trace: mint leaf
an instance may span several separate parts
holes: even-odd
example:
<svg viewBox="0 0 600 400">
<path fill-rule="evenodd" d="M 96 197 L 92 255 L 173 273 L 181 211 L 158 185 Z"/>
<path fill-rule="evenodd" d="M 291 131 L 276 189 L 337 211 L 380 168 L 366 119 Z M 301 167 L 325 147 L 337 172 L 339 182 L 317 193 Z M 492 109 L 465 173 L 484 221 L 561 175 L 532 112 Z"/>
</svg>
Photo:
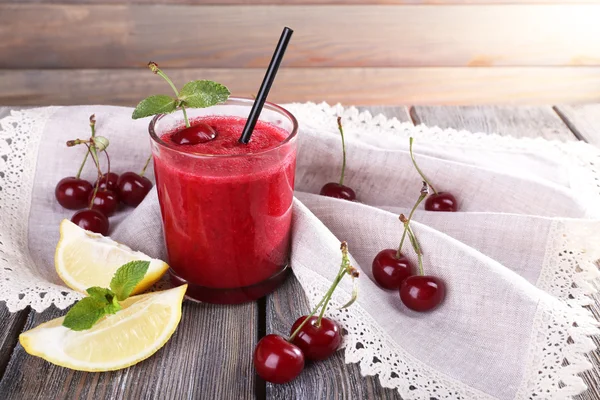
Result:
<svg viewBox="0 0 600 400">
<path fill-rule="evenodd" d="M 178 97 L 184 104 L 184 106 L 195 108 L 203 108 L 212 106 L 223 102 L 227 100 L 230 94 L 228 88 L 223 85 L 216 82 L 205 80 L 189 81 L 180 91 Z"/>
<path fill-rule="evenodd" d="M 149 268 L 150 262 L 148 261 L 133 261 L 123 265 L 117 270 L 110 283 L 110 287 L 119 301 L 125 300 L 131 293 L 135 287 L 143 278 Z"/>
<path fill-rule="evenodd" d="M 93 298 L 97 300 L 106 304 L 104 310 L 106 314 L 114 314 L 122 308 L 118 302 L 115 293 L 111 290 L 106 288 L 98 287 L 91 287 L 87 289 L 87 293 Z"/>
<path fill-rule="evenodd" d="M 77 302 L 68 312 L 63 321 L 62 325 L 73 330 L 78 331 L 89 329 L 101 318 L 105 315 L 105 308 L 107 304 L 106 302 L 100 301 L 94 297 L 86 297 Z"/>
<path fill-rule="evenodd" d="M 132 117 L 133 119 L 137 119 L 146 117 L 158 114 L 166 113 L 170 113 L 176 110 L 177 106 L 177 100 L 169 96 L 165 95 L 155 95 L 146 98 L 138 104 L 133 112 Z"/>
</svg>

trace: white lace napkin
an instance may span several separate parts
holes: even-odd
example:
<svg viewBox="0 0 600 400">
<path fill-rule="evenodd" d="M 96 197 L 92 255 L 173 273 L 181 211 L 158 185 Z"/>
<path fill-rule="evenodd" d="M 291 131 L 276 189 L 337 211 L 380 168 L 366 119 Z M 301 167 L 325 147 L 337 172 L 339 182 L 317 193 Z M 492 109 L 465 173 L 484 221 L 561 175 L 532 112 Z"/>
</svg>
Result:
<svg viewBox="0 0 600 400">
<path fill-rule="evenodd" d="M 339 240 L 347 240 L 356 266 L 362 270 L 359 300 L 350 309 L 330 312 L 348 332 L 344 340 L 346 362 L 360 363 L 363 375 L 378 375 L 383 386 L 396 388 L 404 399 L 566 399 L 586 389 L 576 374 L 591 367 L 584 354 L 595 348 L 589 336 L 599 334 L 596 321 L 585 308 L 599 275 L 595 262 L 600 256 L 600 158 L 600 151 L 586 144 L 550 142 L 540 139 L 520 139 L 409 125 L 349 109 L 312 104 L 294 104 L 287 106 L 300 122 L 299 149 L 293 234 L 292 267 L 313 306 L 319 301 L 339 268 Z M 109 138 L 114 171 L 139 170 L 149 152 L 147 120 L 131 121 L 130 109 L 100 106 L 20 110 L 0 122 L 0 297 L 13 312 L 30 305 L 39 312 L 53 303 L 64 309 L 80 296 L 63 286 L 53 270 L 53 252 L 58 236 L 58 222 L 72 214 L 55 203 L 53 187 L 61 177 L 74 174 L 83 149 L 67 149 L 63 143 L 68 139 L 88 136 L 88 116 L 96 113 L 98 133 Z M 450 191 L 459 199 L 460 213 L 416 212 L 413 225 L 424 250 L 425 271 L 443 278 L 448 286 L 444 303 L 431 313 L 415 313 L 403 306 L 397 293 L 379 289 L 372 280 L 371 261 L 380 249 L 396 247 L 402 230 L 397 214 L 408 211 L 419 195 L 420 181 L 407 152 L 409 135 L 416 138 L 415 150 L 420 166 L 439 189 Z M 126 209 L 111 219 L 111 237 L 156 257 L 165 257 L 157 198 L 154 189 L 136 210 Z M 340 142 L 334 118 L 341 114 L 347 136 L 348 164 L 346 183 L 356 190 L 359 204 L 315 195 L 324 183 L 337 180 L 340 168 Z M 351 284 L 347 279 L 333 297 L 334 304 L 343 305 L 351 295 Z M 90 165 L 83 175 L 91 180 L 95 177 Z M 405 251 L 415 261 L 412 251 Z"/>
</svg>

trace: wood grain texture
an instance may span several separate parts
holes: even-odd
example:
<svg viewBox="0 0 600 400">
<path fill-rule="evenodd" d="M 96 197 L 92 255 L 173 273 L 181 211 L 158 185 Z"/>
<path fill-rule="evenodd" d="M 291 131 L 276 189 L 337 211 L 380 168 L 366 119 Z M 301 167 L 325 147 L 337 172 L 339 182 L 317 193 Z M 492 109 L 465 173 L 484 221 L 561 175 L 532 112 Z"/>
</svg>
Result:
<svg viewBox="0 0 600 400">
<path fill-rule="evenodd" d="M 0 330 L 0 377 L 4 376 L 5 369 L 18 340 L 18 336 L 22 330 L 28 315 L 29 311 L 25 310 L 14 313 L 10 313 L 4 302 L 0 302 L 0 321 L 2 321 L 2 327 Z M 0 118 L 4 117 L 7 114 L 0 107 Z"/>
<path fill-rule="evenodd" d="M 560 115 L 563 120 L 579 138 L 599 147 L 600 147 L 600 104 L 588 104 L 590 105 L 560 106 L 554 107 L 555 111 Z"/>
<path fill-rule="evenodd" d="M 178 329 L 166 345 L 150 358 L 124 370 L 102 373 L 90 373 L 74 371 L 53 365 L 39 358 L 28 355 L 19 343 L 16 348 L 0 385 L 0 392 L 3 399 L 19 400 L 42 399 L 56 400 L 63 399 L 155 399 L 159 400 L 176 399 L 254 399 L 255 376 L 252 364 L 252 350 L 256 343 L 257 308 L 255 303 L 233 306 L 202 305 L 185 301 L 183 308 L 183 316 Z M 52 308 L 42 313 L 31 313 L 24 329 L 30 329 L 45 321 L 64 315 L 64 311 Z"/>
<path fill-rule="evenodd" d="M 339 351 L 329 359 L 324 361 L 308 364 L 306 368 L 296 380 L 284 385 L 267 384 L 267 399 L 272 400 L 313 399 L 402 399 L 397 391 L 381 387 L 377 377 L 362 377 L 357 364 L 345 364 L 343 351 Z M 310 312 L 308 302 L 301 286 L 295 277 L 291 277 L 283 286 L 267 298 L 266 317 L 267 333 L 289 334 L 289 329 L 297 318 Z M 376 106 L 366 107 L 358 107 L 360 111 L 369 111 L 372 115 L 383 114 L 389 118 L 394 117 L 403 122 L 410 122 L 410 117 L 407 108 L 402 106 Z"/>
<path fill-rule="evenodd" d="M 477 132 L 508 134 L 519 137 L 534 137 L 539 136 L 550 139 L 569 141 L 578 140 L 566 125 L 561 126 L 562 122 L 550 106 L 545 107 L 415 107 L 410 111 L 415 123 L 424 123 L 428 125 L 437 125 L 441 127 L 451 127 L 457 129 L 464 129 Z M 600 338 L 594 337 L 594 341 L 599 348 L 590 354 L 589 358 L 595 369 L 580 374 L 589 389 L 574 399 L 581 400 L 600 400 Z M 594 295 L 595 305 L 588 307 L 600 321 L 600 295 Z M 596 125 L 595 129 L 600 131 L 600 125 Z"/>
<path fill-rule="evenodd" d="M 560 68 L 483 68 L 283 68 L 279 73 L 270 95 L 270 101 L 281 102 L 308 101 L 353 104 L 452 104 L 456 105 L 475 104 L 523 104 L 600 102 L 600 67 Z M 0 105 L 20 104 L 29 105 L 109 104 L 133 106 L 146 96 L 159 93 L 171 93 L 167 84 L 144 68 L 136 69 L 92 70 L 0 70 Z M 264 69 L 172 69 L 167 72 L 179 86 L 190 80 L 201 79 L 215 80 L 227 85 L 236 96 L 249 96 L 256 93 L 264 74 Z"/>
<path fill-rule="evenodd" d="M 577 139 L 550 106 L 523 106 L 517 107 L 503 106 L 432 107 L 428 106 L 416 106 L 411 109 L 411 115 L 415 124 L 422 123 L 429 126 L 437 126 L 444 128 L 464 129 L 473 132 L 496 133 L 502 135 L 508 135 L 518 137 L 543 137 L 548 139 L 576 141 Z"/>
<path fill-rule="evenodd" d="M 157 5 L 150 7 L 142 5 L 92 5 L 0 4 L 0 69 L 56 68 L 113 68 L 142 67 L 151 59 L 168 68 L 198 68 L 202 67 L 239 68 L 265 67 L 270 60 L 274 46 L 284 24 L 296 30 L 282 65 L 294 67 L 504 66 L 600 66 L 600 26 L 597 22 L 600 4 L 556 5 L 476 5 L 440 6 L 418 5 L 390 6 L 263 6 L 259 5 L 230 7 L 217 6 Z"/>
</svg>

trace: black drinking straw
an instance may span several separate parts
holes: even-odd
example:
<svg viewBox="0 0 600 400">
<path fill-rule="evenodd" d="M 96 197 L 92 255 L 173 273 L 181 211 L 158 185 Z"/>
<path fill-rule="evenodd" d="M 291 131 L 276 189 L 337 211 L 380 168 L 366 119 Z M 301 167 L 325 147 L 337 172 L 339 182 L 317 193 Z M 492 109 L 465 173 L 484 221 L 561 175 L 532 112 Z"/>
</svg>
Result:
<svg viewBox="0 0 600 400">
<path fill-rule="evenodd" d="M 274 52 L 273 56 L 265 74 L 264 78 L 259 90 L 239 141 L 240 143 L 247 144 L 250 140 L 252 134 L 261 112 L 282 60 L 288 44 L 293 33 L 292 29 L 285 27 L 282 32 L 280 39 Z"/>
</svg>

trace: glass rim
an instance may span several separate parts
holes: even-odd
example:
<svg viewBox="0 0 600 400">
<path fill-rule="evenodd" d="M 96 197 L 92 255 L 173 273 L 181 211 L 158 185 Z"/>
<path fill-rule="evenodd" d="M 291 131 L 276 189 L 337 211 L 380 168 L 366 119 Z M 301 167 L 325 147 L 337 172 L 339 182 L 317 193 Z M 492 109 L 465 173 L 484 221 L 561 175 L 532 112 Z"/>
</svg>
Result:
<svg viewBox="0 0 600 400">
<path fill-rule="evenodd" d="M 224 158 L 235 158 L 262 155 L 266 154 L 272 151 L 276 151 L 296 138 L 298 129 L 298 122 L 294 115 L 284 108 L 274 103 L 269 102 L 265 102 L 264 106 L 277 112 L 288 118 L 292 123 L 292 130 L 286 138 L 275 147 L 255 152 L 239 154 L 208 154 L 182 151 L 177 147 L 165 142 L 156 134 L 155 127 L 158 122 L 164 117 L 171 114 L 158 114 L 152 118 L 149 124 L 148 129 L 151 139 L 160 146 L 189 157 Z M 229 97 L 227 101 L 211 107 L 216 107 L 230 103 L 237 103 L 241 105 L 247 105 L 251 107 L 255 100 L 251 98 L 241 97 Z"/>
</svg>

